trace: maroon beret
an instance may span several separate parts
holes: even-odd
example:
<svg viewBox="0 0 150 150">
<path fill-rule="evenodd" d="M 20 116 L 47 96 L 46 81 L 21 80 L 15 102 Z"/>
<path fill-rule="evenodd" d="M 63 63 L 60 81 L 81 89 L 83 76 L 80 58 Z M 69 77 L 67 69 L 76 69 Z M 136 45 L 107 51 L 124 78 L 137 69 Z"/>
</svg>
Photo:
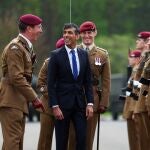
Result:
<svg viewBox="0 0 150 150">
<path fill-rule="evenodd" d="M 139 50 L 133 50 L 129 53 L 129 57 L 140 57 L 141 55 L 141 51 Z"/>
<path fill-rule="evenodd" d="M 89 21 L 85 21 L 87 22 L 83 22 L 80 26 L 80 32 L 88 31 L 92 31 L 96 30 L 96 26 L 93 22 Z"/>
<path fill-rule="evenodd" d="M 26 15 L 22 15 L 19 19 L 19 21 L 23 22 L 24 24 L 31 25 L 38 25 L 42 23 L 42 19 L 37 16 L 30 14 L 24 14 Z"/>
<path fill-rule="evenodd" d="M 138 35 L 139 38 L 146 39 L 149 37 L 150 37 L 150 32 L 146 31 L 142 31 L 144 32 L 140 32 Z"/>
<path fill-rule="evenodd" d="M 56 48 L 60 48 L 65 45 L 64 38 L 62 38 L 58 39 L 58 41 L 56 43 Z"/>
</svg>

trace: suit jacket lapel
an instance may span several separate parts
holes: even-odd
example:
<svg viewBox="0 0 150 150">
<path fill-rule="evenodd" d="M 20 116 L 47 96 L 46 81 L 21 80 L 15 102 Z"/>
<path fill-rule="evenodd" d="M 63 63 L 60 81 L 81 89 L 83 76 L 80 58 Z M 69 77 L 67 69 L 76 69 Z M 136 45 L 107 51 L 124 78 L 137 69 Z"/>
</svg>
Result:
<svg viewBox="0 0 150 150">
<path fill-rule="evenodd" d="M 72 77 L 73 78 L 74 78 L 72 72 L 69 60 L 67 52 L 64 46 L 62 50 L 61 49 L 62 55 L 62 61 L 66 66 L 66 70 L 67 68 L 68 72 Z M 79 47 L 78 49 L 77 47 L 77 51 L 79 60 L 79 65 L 80 67 L 78 77 L 79 77 L 82 71 L 83 67 L 83 58 L 84 60 L 83 56 L 84 57 L 82 52 Z"/>
<path fill-rule="evenodd" d="M 62 50 L 61 49 L 62 55 L 62 61 L 65 65 L 67 70 L 68 70 L 68 74 L 69 73 L 73 76 L 71 68 L 70 63 L 67 52 L 64 46 Z"/>
<path fill-rule="evenodd" d="M 83 65 L 83 58 L 82 51 L 78 48 L 77 50 L 79 59 L 79 63 L 80 67 L 79 73 L 78 77 L 82 71 Z"/>
</svg>

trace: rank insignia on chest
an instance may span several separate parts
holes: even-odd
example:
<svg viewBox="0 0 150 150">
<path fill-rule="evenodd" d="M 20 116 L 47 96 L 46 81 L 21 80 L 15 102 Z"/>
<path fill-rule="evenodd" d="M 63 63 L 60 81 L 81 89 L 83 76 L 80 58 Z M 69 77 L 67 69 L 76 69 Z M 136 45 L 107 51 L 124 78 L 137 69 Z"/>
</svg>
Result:
<svg viewBox="0 0 150 150">
<path fill-rule="evenodd" d="M 102 65 L 101 60 L 99 57 L 95 57 L 95 65 L 100 66 Z"/>
</svg>

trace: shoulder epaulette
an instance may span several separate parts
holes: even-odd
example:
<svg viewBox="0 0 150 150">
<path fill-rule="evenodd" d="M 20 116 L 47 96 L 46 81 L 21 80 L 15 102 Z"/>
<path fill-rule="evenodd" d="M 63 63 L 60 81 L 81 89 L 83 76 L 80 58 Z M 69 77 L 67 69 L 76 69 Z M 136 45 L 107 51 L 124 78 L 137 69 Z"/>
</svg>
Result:
<svg viewBox="0 0 150 150">
<path fill-rule="evenodd" d="M 98 47 L 96 48 L 102 51 L 106 53 L 105 54 L 109 55 L 108 54 L 108 51 L 102 48 Z"/>
<path fill-rule="evenodd" d="M 15 50 L 19 49 L 19 46 L 17 44 L 13 43 L 11 44 L 10 45 L 10 49 L 12 50 L 16 49 Z"/>
<path fill-rule="evenodd" d="M 9 48 L 13 50 L 14 49 L 18 50 L 16 49 L 20 49 L 20 47 L 18 43 L 18 39 L 16 38 L 12 40 L 9 47 L 11 47 Z"/>
</svg>

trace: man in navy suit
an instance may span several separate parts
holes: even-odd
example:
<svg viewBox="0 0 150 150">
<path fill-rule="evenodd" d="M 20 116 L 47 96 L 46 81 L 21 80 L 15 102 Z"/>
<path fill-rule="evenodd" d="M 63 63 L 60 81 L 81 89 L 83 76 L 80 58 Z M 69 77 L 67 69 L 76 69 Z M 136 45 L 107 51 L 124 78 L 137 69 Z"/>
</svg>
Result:
<svg viewBox="0 0 150 150">
<path fill-rule="evenodd" d="M 67 150 L 68 138 L 70 121 L 72 120 L 75 129 L 76 135 L 76 150 L 86 150 L 86 133 L 87 119 L 90 119 L 93 115 L 93 95 L 92 90 L 91 73 L 89 61 L 87 52 L 82 49 L 77 48 L 77 41 L 79 38 L 79 30 L 77 25 L 72 23 L 68 23 L 64 25 L 63 32 L 63 37 L 66 45 L 59 49 L 54 50 L 51 54 L 48 66 L 48 89 L 49 101 L 51 108 L 52 106 L 53 113 L 56 119 L 55 123 L 56 141 L 56 150 Z"/>
</svg>

